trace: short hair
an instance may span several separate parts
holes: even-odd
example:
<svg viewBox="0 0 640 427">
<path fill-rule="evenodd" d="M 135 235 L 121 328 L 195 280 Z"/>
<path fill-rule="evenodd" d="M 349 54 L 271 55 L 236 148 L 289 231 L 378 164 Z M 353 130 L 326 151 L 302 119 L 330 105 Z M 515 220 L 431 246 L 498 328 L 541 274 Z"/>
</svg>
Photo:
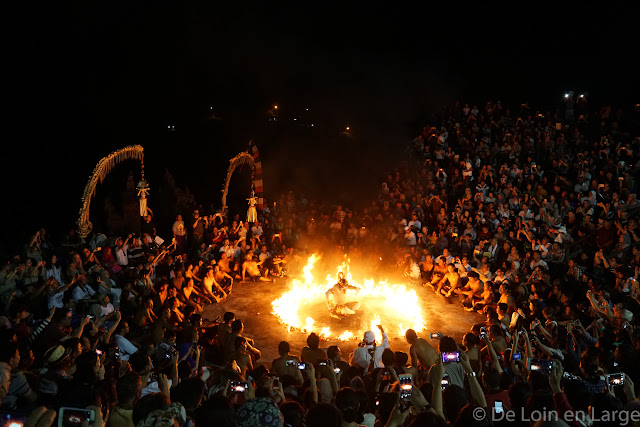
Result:
<svg viewBox="0 0 640 427">
<path fill-rule="evenodd" d="M 140 373 L 144 371 L 147 367 L 149 362 L 149 356 L 145 352 L 141 351 L 137 351 L 136 353 L 132 354 L 129 358 L 129 363 L 133 371 Z"/>
<path fill-rule="evenodd" d="M 418 339 L 417 334 L 414 329 L 407 329 L 406 333 L 405 331 L 405 336 L 408 342 L 411 343 Z"/>
<path fill-rule="evenodd" d="M 232 333 L 236 333 L 241 331 L 243 327 L 243 322 L 239 319 L 232 321 L 231 329 Z"/>
<path fill-rule="evenodd" d="M 396 351 L 394 354 L 394 359 L 395 363 L 399 366 L 405 366 L 408 362 L 409 358 L 406 352 Z"/>
<path fill-rule="evenodd" d="M 290 345 L 289 343 L 285 341 L 281 341 L 278 346 L 278 352 L 281 356 L 290 352 Z"/>
<path fill-rule="evenodd" d="M 344 387 L 338 391 L 335 397 L 335 404 L 339 411 L 341 412 L 343 421 L 347 423 L 351 423 L 356 421 L 358 417 L 358 411 L 360 404 L 356 391 L 349 387 Z"/>
<path fill-rule="evenodd" d="M 312 408 L 307 412 L 306 421 L 306 427 L 341 427 L 342 423 L 342 415 L 336 406 L 326 403 L 321 403 Z"/>
<path fill-rule="evenodd" d="M 304 425 L 305 411 L 301 404 L 295 401 L 287 401 L 280 406 L 280 411 L 284 417 L 284 421 L 285 425 L 292 427 L 301 427 Z"/>
<path fill-rule="evenodd" d="M 18 343 L 13 342 L 6 343 L 0 346 L 0 362 L 9 363 L 11 359 L 15 357 L 18 350 Z"/>
<path fill-rule="evenodd" d="M 130 372 L 125 375 L 119 379 L 116 385 L 116 390 L 118 401 L 122 403 L 132 402 L 138 398 L 141 382 L 141 378 L 139 374 L 135 372 Z"/>
<path fill-rule="evenodd" d="M 134 425 L 137 425 L 151 413 L 156 410 L 166 410 L 170 404 L 169 397 L 162 393 L 154 393 L 145 396 L 140 399 L 135 406 L 132 413 L 132 418 Z"/>
<path fill-rule="evenodd" d="M 485 389 L 492 390 L 499 388 L 500 384 L 500 375 L 496 369 L 492 367 L 490 367 L 483 372 L 482 377 L 482 381 L 485 387 Z"/>
<path fill-rule="evenodd" d="M 476 335 L 473 333 L 468 333 L 464 335 L 463 339 L 469 344 L 473 346 L 480 345 L 480 340 L 477 335 Z"/>
<path fill-rule="evenodd" d="M 191 377 L 183 380 L 174 388 L 171 389 L 171 401 L 181 403 L 185 408 L 188 411 L 196 408 L 200 403 L 205 390 L 205 384 L 199 377 Z"/>
<path fill-rule="evenodd" d="M 225 312 L 223 316 L 223 320 L 225 324 L 226 323 L 235 319 L 235 314 L 232 312 Z"/>
<path fill-rule="evenodd" d="M 307 342 L 308 347 L 311 349 L 318 349 L 319 344 L 320 340 L 318 335 L 316 333 L 312 332 L 308 337 L 306 342 Z"/>
<path fill-rule="evenodd" d="M 439 350 L 441 353 L 444 352 L 452 352 L 457 351 L 457 345 L 454 339 L 448 336 L 443 336 L 440 338 L 439 345 Z"/>
<path fill-rule="evenodd" d="M 393 364 L 395 357 L 395 356 L 392 350 L 387 348 L 383 352 L 381 357 L 382 363 L 383 363 L 385 367 L 389 367 Z"/>
<path fill-rule="evenodd" d="M 340 354 L 340 350 L 338 346 L 334 345 L 333 346 L 329 346 L 327 349 L 327 356 L 329 359 L 333 359 L 334 358 L 339 354 Z"/>
</svg>

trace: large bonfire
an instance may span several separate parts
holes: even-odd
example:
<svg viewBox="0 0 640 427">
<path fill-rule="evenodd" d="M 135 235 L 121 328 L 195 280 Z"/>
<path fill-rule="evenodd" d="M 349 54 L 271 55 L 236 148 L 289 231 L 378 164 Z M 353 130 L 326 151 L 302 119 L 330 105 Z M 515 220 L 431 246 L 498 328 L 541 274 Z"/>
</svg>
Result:
<svg viewBox="0 0 640 427">
<path fill-rule="evenodd" d="M 417 332 L 424 330 L 426 326 L 416 292 L 402 284 L 390 284 L 385 280 L 377 283 L 372 279 L 364 279 L 361 284 L 352 276 L 348 259 L 337 267 L 336 276 L 328 275 L 323 283 L 312 275 L 313 268 L 320 258 L 318 254 L 312 254 L 303 270 L 303 279 L 292 279 L 291 288 L 280 297 L 272 302 L 273 309 L 272 313 L 291 331 L 298 330 L 305 333 L 315 332 L 326 340 L 330 338 L 346 341 L 361 338 L 366 330 L 374 330 L 379 343 L 381 339 L 379 329 L 375 326 L 382 323 L 389 336 L 396 335 L 403 336 L 409 327 Z M 337 277 L 340 272 L 344 274 L 349 283 L 360 288 L 358 292 L 349 290 L 347 295 L 353 294 L 353 299 L 361 303 L 362 308 L 347 321 L 331 321 L 331 325 L 356 324 L 354 329 L 332 330 L 330 325 L 321 325 L 310 315 L 314 313 L 325 318 L 328 312 L 324 293 L 337 282 Z"/>
</svg>

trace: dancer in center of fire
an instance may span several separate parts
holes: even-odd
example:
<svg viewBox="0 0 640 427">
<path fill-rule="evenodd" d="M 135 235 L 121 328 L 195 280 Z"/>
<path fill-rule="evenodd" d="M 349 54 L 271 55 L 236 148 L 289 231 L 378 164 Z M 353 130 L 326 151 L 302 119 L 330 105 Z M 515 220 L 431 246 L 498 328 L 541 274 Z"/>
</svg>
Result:
<svg viewBox="0 0 640 427">
<path fill-rule="evenodd" d="M 341 319 L 355 313 L 360 307 L 360 303 L 356 301 L 348 301 L 347 296 L 347 290 L 355 290 L 356 293 L 360 292 L 360 288 L 349 284 L 342 272 L 338 272 L 338 282 L 325 293 L 327 303 L 331 316 L 335 318 Z"/>
</svg>

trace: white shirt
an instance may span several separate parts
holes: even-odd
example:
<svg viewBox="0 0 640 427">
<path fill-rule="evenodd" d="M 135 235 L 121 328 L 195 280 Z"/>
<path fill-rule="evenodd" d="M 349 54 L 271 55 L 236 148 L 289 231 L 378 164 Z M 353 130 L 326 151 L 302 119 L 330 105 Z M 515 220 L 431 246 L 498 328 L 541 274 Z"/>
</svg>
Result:
<svg viewBox="0 0 640 427">
<path fill-rule="evenodd" d="M 261 226 L 253 226 L 251 230 L 253 235 L 260 237 L 263 235 L 263 230 Z"/>
<path fill-rule="evenodd" d="M 241 226 L 238 232 L 238 235 L 239 239 L 245 238 L 246 240 L 247 230 L 243 225 L 242 228 Z"/>
<path fill-rule="evenodd" d="M 63 300 L 66 290 L 64 291 L 55 293 L 51 293 L 48 298 L 48 308 L 49 310 L 54 307 L 57 308 L 62 308 L 64 307 Z"/>
<path fill-rule="evenodd" d="M 235 249 L 233 246 L 229 245 L 227 246 L 222 246 L 219 250 L 220 253 L 226 253 L 226 254 L 229 259 L 233 258 L 235 253 Z"/>
<path fill-rule="evenodd" d="M 184 227 L 184 222 L 182 221 L 175 221 L 172 227 L 172 230 L 175 235 L 184 236 L 186 233 Z"/>
<path fill-rule="evenodd" d="M 141 398 L 147 395 L 152 394 L 160 393 L 161 391 L 159 388 L 159 384 L 155 381 L 150 383 L 145 387 L 141 390 Z M 168 387 L 170 389 L 172 385 L 172 381 L 171 379 L 167 379 Z"/>
<path fill-rule="evenodd" d="M 84 289 L 80 286 L 76 286 L 72 294 L 73 298 L 77 301 L 81 301 L 80 300 L 89 298 L 95 294 L 95 292 L 90 286 L 86 285 Z"/>
<path fill-rule="evenodd" d="M 415 246 L 417 244 L 416 237 L 415 233 L 411 231 L 410 232 L 405 234 L 405 238 L 407 245 L 411 246 Z"/>
<path fill-rule="evenodd" d="M 353 363 L 356 364 L 364 369 L 367 369 L 369 365 L 371 360 L 371 356 L 369 352 L 369 349 L 373 348 L 373 345 L 368 345 L 364 347 L 359 347 L 354 351 L 353 356 Z M 384 350 L 390 347 L 389 341 L 386 333 L 383 333 L 383 340 L 382 345 L 376 346 L 374 354 L 374 367 L 381 367 L 381 360 L 382 354 Z"/>
<path fill-rule="evenodd" d="M 50 277 L 54 277 L 62 287 L 64 284 L 61 275 L 61 268 L 56 265 L 53 265 L 50 269 L 46 269 L 45 272 L 45 278 L 47 279 Z"/>
<path fill-rule="evenodd" d="M 110 314 L 114 311 L 114 306 L 110 303 L 105 307 L 101 305 L 100 304 L 101 316 L 102 317 L 106 316 Z"/>
<path fill-rule="evenodd" d="M 123 249 L 117 249 L 115 254 L 116 256 L 117 264 L 121 266 L 125 266 L 128 265 L 128 261 L 127 254 L 128 245 L 126 245 L 121 248 Z"/>
<path fill-rule="evenodd" d="M 131 343 L 128 339 L 116 333 L 115 340 L 115 345 L 119 348 L 120 352 L 120 359 L 124 361 L 128 361 L 130 356 L 135 353 L 139 349 L 135 345 Z"/>
</svg>

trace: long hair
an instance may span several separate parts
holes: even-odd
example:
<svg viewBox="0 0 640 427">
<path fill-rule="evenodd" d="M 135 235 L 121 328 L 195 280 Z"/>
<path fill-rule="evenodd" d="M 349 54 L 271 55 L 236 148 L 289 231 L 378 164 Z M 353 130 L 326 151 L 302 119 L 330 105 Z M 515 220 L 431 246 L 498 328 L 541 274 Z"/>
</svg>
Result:
<svg viewBox="0 0 640 427">
<path fill-rule="evenodd" d="M 97 362 L 98 358 L 97 352 L 91 351 L 88 352 L 84 353 L 77 357 L 75 362 L 76 364 L 76 370 L 74 376 L 74 381 L 78 381 L 82 383 L 93 385 L 99 380 L 95 371 L 95 366 Z"/>
<path fill-rule="evenodd" d="M 350 423 L 355 422 L 359 417 L 359 413 L 360 403 L 358 395 L 356 391 L 349 387 L 341 388 L 336 395 L 335 400 L 336 407 L 341 411 L 343 422 Z"/>
</svg>

